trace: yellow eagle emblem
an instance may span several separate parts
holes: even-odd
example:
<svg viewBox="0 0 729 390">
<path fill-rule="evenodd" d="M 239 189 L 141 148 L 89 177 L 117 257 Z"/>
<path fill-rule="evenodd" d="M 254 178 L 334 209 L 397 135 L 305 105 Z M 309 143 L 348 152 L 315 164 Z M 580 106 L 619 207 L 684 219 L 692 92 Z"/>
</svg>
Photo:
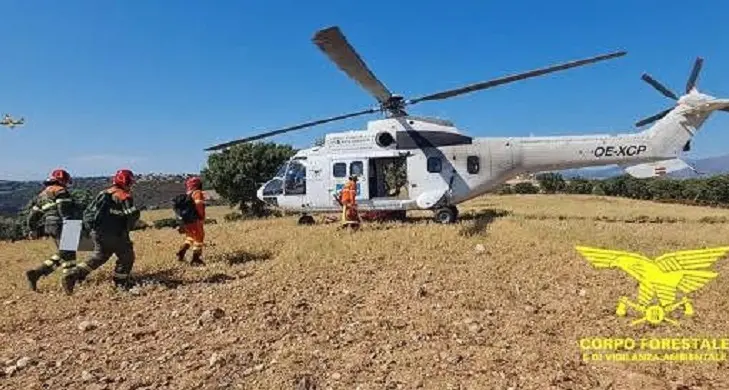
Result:
<svg viewBox="0 0 729 390">
<path fill-rule="evenodd" d="M 596 268 L 619 268 L 637 280 L 639 284 L 638 299 L 634 302 L 624 296 L 619 299 L 616 314 L 620 316 L 626 316 L 628 307 L 643 314 L 643 317 L 632 322 L 632 326 L 645 322 L 656 325 L 664 321 L 677 325 L 677 321 L 667 316 L 682 306 L 687 317 L 693 315 L 693 307 L 690 300 L 686 295 L 699 289 L 718 276 L 716 272 L 707 269 L 729 252 L 729 247 L 681 251 L 664 254 L 653 260 L 636 253 L 577 246 L 576 250 L 590 263 Z M 683 293 L 681 300 L 677 299 L 677 291 Z"/>
</svg>

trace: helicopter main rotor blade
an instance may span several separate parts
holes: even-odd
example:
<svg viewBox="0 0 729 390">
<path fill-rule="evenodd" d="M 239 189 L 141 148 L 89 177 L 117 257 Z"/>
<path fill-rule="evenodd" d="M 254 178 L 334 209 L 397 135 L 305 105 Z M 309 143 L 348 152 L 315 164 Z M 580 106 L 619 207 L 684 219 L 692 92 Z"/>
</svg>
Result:
<svg viewBox="0 0 729 390">
<path fill-rule="evenodd" d="M 640 127 L 649 123 L 651 123 L 662 118 L 667 115 L 670 111 L 674 109 L 674 107 L 665 110 L 659 113 L 647 118 L 645 118 L 635 124 L 636 127 Z"/>
<path fill-rule="evenodd" d="M 380 110 L 376 108 L 370 108 L 370 109 L 348 114 L 322 119 L 284 128 L 259 134 L 253 136 L 240 139 L 216 145 L 215 145 L 204 150 L 207 151 L 212 151 L 224 149 L 237 144 L 253 141 L 296 130 L 317 125 L 334 121 L 341 120 L 361 115 L 374 113 Z"/>
<path fill-rule="evenodd" d="M 700 71 L 702 67 L 703 62 L 703 58 L 697 57 L 694 64 L 693 68 L 688 81 L 687 81 L 685 93 L 689 93 L 695 86 Z"/>
<path fill-rule="evenodd" d="M 640 78 L 648 83 L 665 96 L 674 100 L 679 100 L 678 96 L 673 92 L 654 79 L 645 72 Z"/>
<path fill-rule="evenodd" d="M 318 31 L 313 38 L 313 42 L 343 71 L 351 78 L 358 82 L 361 86 L 376 98 L 379 103 L 383 104 L 389 100 L 392 96 L 391 92 L 379 81 L 350 44 L 337 26 L 334 26 Z"/>
<path fill-rule="evenodd" d="M 484 82 L 469 85 L 464 87 L 436 93 L 408 100 L 406 104 L 413 104 L 424 101 L 444 99 L 467 93 L 473 92 L 500 85 L 533 77 L 539 76 L 554 72 L 568 69 L 593 63 L 623 56 L 628 53 L 621 51 L 603 55 L 569 62 L 508 76 L 503 77 Z"/>
</svg>

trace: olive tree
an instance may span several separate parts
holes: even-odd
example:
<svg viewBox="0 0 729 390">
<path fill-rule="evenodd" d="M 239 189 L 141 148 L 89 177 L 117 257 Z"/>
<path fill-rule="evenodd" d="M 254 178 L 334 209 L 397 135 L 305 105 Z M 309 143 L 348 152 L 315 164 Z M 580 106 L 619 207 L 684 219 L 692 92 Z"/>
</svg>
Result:
<svg viewBox="0 0 729 390">
<path fill-rule="evenodd" d="M 206 187 L 213 189 L 232 206 L 237 206 L 242 213 L 257 216 L 265 216 L 266 206 L 256 196 L 257 189 L 275 174 L 280 166 L 295 154 L 296 150 L 290 146 L 268 142 L 237 144 L 222 152 L 212 154 L 208 157 L 207 166 L 202 170 L 201 175 Z"/>
</svg>

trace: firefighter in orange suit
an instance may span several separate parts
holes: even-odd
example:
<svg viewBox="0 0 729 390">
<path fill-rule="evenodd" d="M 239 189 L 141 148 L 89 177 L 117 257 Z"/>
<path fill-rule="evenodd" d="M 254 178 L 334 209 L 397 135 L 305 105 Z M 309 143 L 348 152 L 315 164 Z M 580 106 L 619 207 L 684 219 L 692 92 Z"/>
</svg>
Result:
<svg viewBox="0 0 729 390">
<path fill-rule="evenodd" d="M 205 211 L 204 194 L 202 190 L 202 183 L 200 177 L 192 177 L 185 181 L 186 192 L 194 201 L 196 210 L 199 218 L 194 222 L 186 224 L 182 226 L 182 231 L 185 235 L 185 240 L 176 254 L 179 261 L 183 261 L 186 253 L 188 249 L 192 248 L 192 259 L 190 265 L 199 266 L 205 265 L 201 258 L 205 234 L 204 229 Z"/>
<path fill-rule="evenodd" d="M 349 176 L 349 179 L 340 192 L 339 200 L 342 206 L 342 227 L 351 227 L 355 229 L 359 227 L 361 221 L 357 209 L 356 199 L 357 187 L 357 176 Z"/>
</svg>

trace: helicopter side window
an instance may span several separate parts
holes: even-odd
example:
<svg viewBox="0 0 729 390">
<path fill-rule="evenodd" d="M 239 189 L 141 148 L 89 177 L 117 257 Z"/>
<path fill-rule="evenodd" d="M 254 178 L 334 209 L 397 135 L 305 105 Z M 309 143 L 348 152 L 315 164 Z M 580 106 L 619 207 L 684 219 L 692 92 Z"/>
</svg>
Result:
<svg viewBox="0 0 729 390">
<path fill-rule="evenodd" d="M 286 171 L 285 182 L 285 191 L 286 195 L 304 195 L 306 192 L 306 167 L 301 163 L 297 161 L 291 161 L 288 166 L 288 170 Z"/>
<path fill-rule="evenodd" d="M 350 175 L 353 176 L 362 176 L 363 174 L 363 163 L 360 161 L 354 161 L 350 163 Z"/>
<path fill-rule="evenodd" d="M 333 165 L 333 176 L 337 178 L 341 178 L 346 176 L 347 165 L 344 163 L 338 162 Z"/>
<path fill-rule="evenodd" d="M 442 166 L 442 162 L 440 158 L 438 157 L 429 157 L 427 160 L 427 168 L 428 172 L 433 173 L 437 173 L 441 172 Z"/>
<path fill-rule="evenodd" d="M 476 174 L 479 172 L 480 166 L 479 161 L 479 157 L 477 156 L 468 156 L 467 159 L 467 172 L 470 174 Z"/>
<path fill-rule="evenodd" d="M 275 196 L 283 194 L 283 179 L 277 178 L 269 181 L 265 186 L 262 192 L 264 196 Z"/>
</svg>

